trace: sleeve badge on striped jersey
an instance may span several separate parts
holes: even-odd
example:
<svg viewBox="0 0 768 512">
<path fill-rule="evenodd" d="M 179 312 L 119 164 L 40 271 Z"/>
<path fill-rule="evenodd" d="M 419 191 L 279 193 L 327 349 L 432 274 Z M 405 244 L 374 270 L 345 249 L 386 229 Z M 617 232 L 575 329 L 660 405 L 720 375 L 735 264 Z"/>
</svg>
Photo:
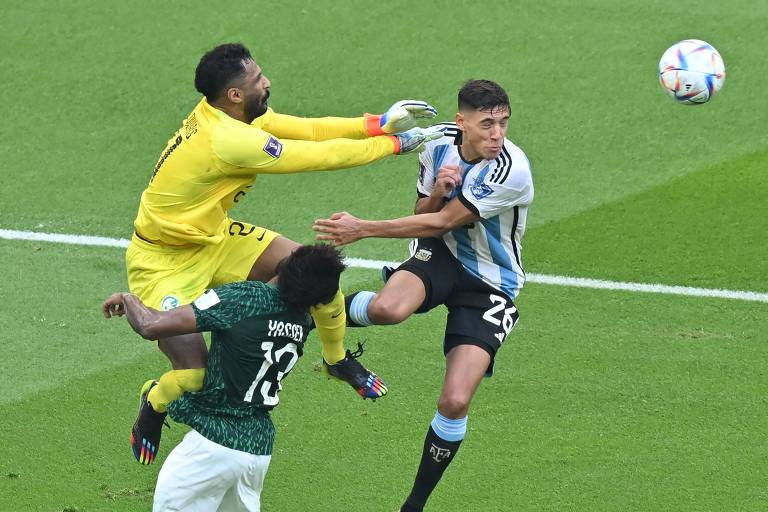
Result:
<svg viewBox="0 0 768 512">
<path fill-rule="evenodd" d="M 472 195 L 477 199 L 481 199 L 490 195 L 494 191 L 491 187 L 482 182 L 475 182 L 470 188 Z"/>
</svg>

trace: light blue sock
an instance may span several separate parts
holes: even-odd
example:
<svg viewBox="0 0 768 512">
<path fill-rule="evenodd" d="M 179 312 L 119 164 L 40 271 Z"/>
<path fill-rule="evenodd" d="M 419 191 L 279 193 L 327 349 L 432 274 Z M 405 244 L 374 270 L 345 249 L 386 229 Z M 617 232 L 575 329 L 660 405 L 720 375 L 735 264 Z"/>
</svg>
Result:
<svg viewBox="0 0 768 512">
<path fill-rule="evenodd" d="M 434 432 L 443 440 L 453 442 L 463 440 L 467 429 L 467 416 L 459 419 L 450 419 L 445 417 L 438 412 L 436 412 L 435 416 L 431 423 L 431 426 Z"/>
<path fill-rule="evenodd" d="M 370 302 L 376 295 L 374 292 L 366 291 L 360 291 L 352 299 L 349 308 L 348 315 L 351 321 L 361 326 L 369 326 L 373 324 L 368 316 L 368 306 Z"/>
</svg>

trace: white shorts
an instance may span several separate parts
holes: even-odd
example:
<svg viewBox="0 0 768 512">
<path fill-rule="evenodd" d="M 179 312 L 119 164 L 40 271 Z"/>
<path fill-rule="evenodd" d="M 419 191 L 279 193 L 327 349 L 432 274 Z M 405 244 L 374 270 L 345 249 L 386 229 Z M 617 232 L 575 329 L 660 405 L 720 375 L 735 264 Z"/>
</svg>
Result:
<svg viewBox="0 0 768 512">
<path fill-rule="evenodd" d="M 211 441 L 192 429 L 167 457 L 159 473 L 154 498 L 153 512 L 181 511 L 193 512 L 229 511 L 260 512 L 260 495 L 271 456 L 261 456 L 231 449 Z"/>
</svg>

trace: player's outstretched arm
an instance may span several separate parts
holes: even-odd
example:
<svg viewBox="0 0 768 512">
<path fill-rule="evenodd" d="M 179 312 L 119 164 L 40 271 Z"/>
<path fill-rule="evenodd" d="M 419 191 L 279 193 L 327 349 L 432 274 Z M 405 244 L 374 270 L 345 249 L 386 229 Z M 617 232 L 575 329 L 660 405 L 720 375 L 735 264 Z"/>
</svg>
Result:
<svg viewBox="0 0 768 512">
<path fill-rule="evenodd" d="M 129 293 L 114 293 L 102 304 L 102 311 L 106 319 L 115 316 L 125 316 L 134 331 L 144 338 L 150 340 L 190 333 L 197 332 L 196 319 L 191 304 L 167 311 L 161 311 L 145 306 L 137 296 Z"/>
<path fill-rule="evenodd" d="M 366 132 L 371 136 L 397 133 L 406 131 L 417 126 L 420 119 L 433 119 L 437 114 L 436 109 L 424 101 L 418 100 L 403 100 L 397 102 L 390 107 L 385 114 L 378 115 L 366 114 Z"/>
<path fill-rule="evenodd" d="M 394 133 L 394 137 L 398 140 L 395 152 L 397 154 L 419 153 L 423 150 L 427 142 L 443 137 L 446 127 L 438 125 L 425 128 L 415 127 L 403 132 Z"/>
<path fill-rule="evenodd" d="M 389 135 L 399 132 L 406 131 L 416 126 L 420 119 L 428 119 L 436 117 L 436 109 L 426 102 L 419 100 L 403 100 L 395 103 L 386 113 L 379 115 L 367 114 L 363 117 L 353 118 L 330 117 L 316 118 L 304 118 L 271 112 L 262 120 L 261 128 L 279 138 L 309 141 L 324 141 L 338 138 L 353 139 L 360 139 L 378 135 Z"/>
<path fill-rule="evenodd" d="M 227 175 L 246 175 L 274 173 L 290 173 L 329 170 L 353 167 L 366 164 L 393 154 L 408 154 L 420 151 L 427 142 L 443 137 L 444 125 L 425 128 L 413 128 L 408 131 L 391 135 L 374 137 L 363 140 L 337 139 L 320 142 L 293 140 L 279 140 L 270 134 L 261 130 L 236 130 L 222 131 L 215 139 L 212 145 L 214 153 L 225 164 L 221 170 Z"/>
<path fill-rule="evenodd" d="M 349 244 L 361 239 L 373 237 L 382 238 L 411 238 L 439 236 L 458 227 L 477 221 L 481 219 L 478 215 L 469 209 L 458 199 L 453 199 L 439 212 L 414 215 L 391 220 L 373 221 L 360 219 L 346 212 L 335 213 L 328 219 L 317 219 L 313 226 L 313 230 L 320 233 L 315 237 L 319 240 L 329 241 L 336 246 Z"/>
</svg>

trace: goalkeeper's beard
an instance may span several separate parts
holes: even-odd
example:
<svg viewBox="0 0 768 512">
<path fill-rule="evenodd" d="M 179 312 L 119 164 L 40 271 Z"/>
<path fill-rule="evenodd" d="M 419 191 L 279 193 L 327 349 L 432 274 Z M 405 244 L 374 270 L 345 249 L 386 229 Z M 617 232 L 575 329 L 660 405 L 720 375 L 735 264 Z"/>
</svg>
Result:
<svg viewBox="0 0 768 512">
<path fill-rule="evenodd" d="M 269 97 L 269 92 L 267 91 L 262 98 L 257 98 L 259 97 L 249 98 L 244 105 L 244 113 L 249 124 L 255 119 L 266 113 L 268 106 L 267 101 Z"/>
</svg>

